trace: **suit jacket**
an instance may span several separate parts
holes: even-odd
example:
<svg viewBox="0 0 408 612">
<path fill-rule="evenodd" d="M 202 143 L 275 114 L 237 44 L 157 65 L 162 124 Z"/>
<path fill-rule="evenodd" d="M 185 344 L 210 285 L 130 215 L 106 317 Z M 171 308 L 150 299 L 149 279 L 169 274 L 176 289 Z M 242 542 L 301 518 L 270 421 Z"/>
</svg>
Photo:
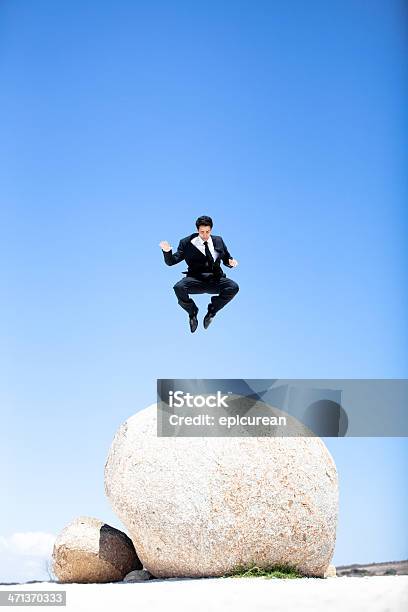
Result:
<svg viewBox="0 0 408 612">
<path fill-rule="evenodd" d="M 199 234 L 196 232 L 180 240 L 177 250 L 174 254 L 171 250 L 167 252 L 163 251 L 165 263 L 170 266 L 178 263 L 184 259 L 188 265 L 188 270 L 182 273 L 197 278 L 205 278 L 209 273 L 208 263 L 205 255 L 195 246 L 190 241 Z M 211 235 L 213 243 L 214 249 L 218 252 L 219 256 L 214 263 L 212 272 L 214 278 L 220 278 L 226 276 L 221 267 L 221 261 L 226 267 L 232 268 L 228 260 L 232 258 L 221 236 L 217 236 Z"/>
</svg>

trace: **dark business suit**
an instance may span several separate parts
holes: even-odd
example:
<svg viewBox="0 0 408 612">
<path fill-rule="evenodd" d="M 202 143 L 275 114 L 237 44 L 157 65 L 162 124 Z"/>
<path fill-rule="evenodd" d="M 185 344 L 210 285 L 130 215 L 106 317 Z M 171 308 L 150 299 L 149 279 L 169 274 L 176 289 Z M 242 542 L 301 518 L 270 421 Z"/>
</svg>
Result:
<svg viewBox="0 0 408 612">
<path fill-rule="evenodd" d="M 190 298 L 189 294 L 209 293 L 214 294 L 208 309 L 214 314 L 226 305 L 236 294 L 239 290 L 238 284 L 234 281 L 227 278 L 221 267 L 221 263 L 230 268 L 229 260 L 232 258 L 223 240 L 220 236 L 211 235 L 214 249 L 218 254 L 212 266 L 205 255 L 190 241 L 199 235 L 196 232 L 180 240 L 176 253 L 171 250 L 167 252 L 163 251 L 165 263 L 170 266 L 185 260 L 188 265 L 188 270 L 182 273 L 187 275 L 173 286 L 180 306 L 186 310 L 191 316 L 197 313 L 198 309 L 194 301 Z"/>
</svg>

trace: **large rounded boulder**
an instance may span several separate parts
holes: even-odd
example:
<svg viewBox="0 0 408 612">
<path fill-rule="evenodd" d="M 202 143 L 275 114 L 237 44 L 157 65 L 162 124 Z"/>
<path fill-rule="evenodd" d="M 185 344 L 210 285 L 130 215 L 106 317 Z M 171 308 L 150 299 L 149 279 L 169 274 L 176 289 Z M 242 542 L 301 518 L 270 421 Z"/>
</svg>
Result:
<svg viewBox="0 0 408 612">
<path fill-rule="evenodd" d="M 331 561 L 335 544 L 338 504 L 338 482 L 335 464 L 323 441 L 316 436 L 294 437 L 157 437 L 156 403 L 130 417 L 120 428 L 113 440 L 105 466 L 105 491 L 116 514 L 127 528 L 143 566 L 153 575 L 159 577 L 184 576 L 220 576 L 242 567 L 256 566 L 265 568 L 278 564 L 290 565 L 306 575 L 323 577 Z"/>
</svg>

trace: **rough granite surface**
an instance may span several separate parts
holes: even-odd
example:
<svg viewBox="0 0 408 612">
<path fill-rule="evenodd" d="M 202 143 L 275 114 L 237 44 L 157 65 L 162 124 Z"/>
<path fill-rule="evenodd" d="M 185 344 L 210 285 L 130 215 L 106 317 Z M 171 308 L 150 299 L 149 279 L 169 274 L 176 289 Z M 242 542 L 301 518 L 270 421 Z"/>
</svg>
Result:
<svg viewBox="0 0 408 612">
<path fill-rule="evenodd" d="M 108 582 L 122 580 L 126 574 L 133 570 L 143 568 L 137 556 L 132 542 L 126 534 L 93 517 L 82 516 L 75 519 L 64 528 L 56 538 L 53 551 L 53 570 L 59 581 L 68 583 L 75 582 L 81 583 L 98 582 Z"/>
<path fill-rule="evenodd" d="M 143 566 L 156 577 L 195 576 L 221 576 L 239 566 L 267 567 L 276 564 L 290 564 L 306 575 L 323 577 L 331 561 L 335 544 L 338 509 L 338 477 L 333 458 L 319 437 L 158 437 L 156 431 L 156 403 L 128 418 L 116 433 L 105 465 L 105 490 L 114 511 L 127 528 Z"/>
</svg>

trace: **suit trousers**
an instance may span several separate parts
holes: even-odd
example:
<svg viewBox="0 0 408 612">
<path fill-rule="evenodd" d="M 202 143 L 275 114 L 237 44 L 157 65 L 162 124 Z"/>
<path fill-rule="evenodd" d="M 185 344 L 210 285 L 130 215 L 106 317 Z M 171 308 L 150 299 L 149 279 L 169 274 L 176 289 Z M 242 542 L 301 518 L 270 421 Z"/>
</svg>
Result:
<svg viewBox="0 0 408 612">
<path fill-rule="evenodd" d="M 208 307 L 208 310 L 215 314 L 229 302 L 232 300 L 239 290 L 238 284 L 231 279 L 224 277 L 217 279 L 208 279 L 202 280 L 191 276 L 187 276 L 176 283 L 173 288 L 177 297 L 179 305 L 192 316 L 198 312 L 198 308 L 194 301 L 189 296 L 189 294 L 201 294 L 205 293 L 214 294 Z"/>
</svg>

